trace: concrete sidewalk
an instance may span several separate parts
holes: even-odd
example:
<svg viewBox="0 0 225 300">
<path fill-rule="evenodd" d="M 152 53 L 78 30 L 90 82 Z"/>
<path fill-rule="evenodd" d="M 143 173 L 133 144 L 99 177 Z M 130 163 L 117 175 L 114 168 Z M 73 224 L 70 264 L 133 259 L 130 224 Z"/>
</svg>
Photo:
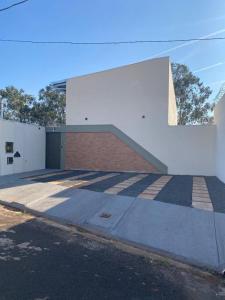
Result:
<svg viewBox="0 0 225 300">
<path fill-rule="evenodd" d="M 15 176 L 0 181 L 0 197 L 1 203 L 21 208 L 46 217 L 70 224 L 78 225 L 88 229 L 94 230 L 109 236 L 156 251 L 199 266 L 207 267 L 213 270 L 222 271 L 225 266 L 225 215 L 220 213 L 210 212 L 192 208 L 132 197 L 111 195 L 86 190 L 72 189 L 67 189 L 64 187 L 47 183 L 33 182 L 28 180 L 20 179 Z"/>
</svg>

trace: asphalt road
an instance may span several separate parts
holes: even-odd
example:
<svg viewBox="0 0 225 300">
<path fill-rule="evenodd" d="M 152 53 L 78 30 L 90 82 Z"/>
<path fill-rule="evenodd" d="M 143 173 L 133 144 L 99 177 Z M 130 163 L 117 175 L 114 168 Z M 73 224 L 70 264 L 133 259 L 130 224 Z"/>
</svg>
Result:
<svg viewBox="0 0 225 300">
<path fill-rule="evenodd" d="M 122 300 L 130 299 L 135 300 L 141 299 L 146 300 L 155 299 L 178 300 L 187 299 L 225 299 L 225 283 L 222 278 L 160 258 L 152 254 L 146 254 L 117 242 L 108 241 L 67 227 L 59 226 L 53 226 L 52 223 L 0 207 L 0 300 L 17 300 L 84 299 L 99 300 L 103 299 Z"/>
</svg>

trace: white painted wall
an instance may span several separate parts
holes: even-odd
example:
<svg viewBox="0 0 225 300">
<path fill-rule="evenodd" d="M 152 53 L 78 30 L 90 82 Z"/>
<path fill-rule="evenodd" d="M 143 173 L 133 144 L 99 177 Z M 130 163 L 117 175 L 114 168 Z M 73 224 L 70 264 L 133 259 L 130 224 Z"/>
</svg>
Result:
<svg viewBox="0 0 225 300">
<path fill-rule="evenodd" d="M 216 167 L 217 175 L 225 184 L 225 94 L 223 97 L 218 103 L 215 108 L 214 114 L 216 126 L 217 126 L 217 134 L 216 147 L 217 145 L 216 154 Z"/>
<path fill-rule="evenodd" d="M 4 175 L 11 174 L 28 171 L 36 170 L 45 168 L 45 128 L 34 125 L 20 123 L 12 121 L 4 120 L 0 119 L 0 175 Z M 13 154 L 5 153 L 5 142 L 14 142 L 14 152 Z M 7 157 L 12 155 L 17 151 L 21 154 L 21 158 L 14 158 L 14 163 L 11 165 L 7 165 Z"/>
<path fill-rule="evenodd" d="M 177 117 L 177 111 L 176 98 L 175 93 L 173 80 L 172 73 L 172 69 L 170 63 L 169 65 L 169 72 L 168 77 L 169 75 L 168 84 L 168 125 L 177 125 L 178 120 Z"/>
<path fill-rule="evenodd" d="M 150 60 L 118 68 L 89 75 L 72 78 L 67 81 L 66 110 L 66 119 L 67 125 L 98 124 L 112 124 L 121 130 L 168 166 L 169 173 L 174 174 L 209 175 L 215 175 L 215 142 L 216 130 L 215 126 L 168 126 L 177 124 L 175 99 L 169 57 L 162 58 Z M 141 118 L 144 114 L 145 118 Z M 88 120 L 84 120 L 87 116 Z"/>
</svg>

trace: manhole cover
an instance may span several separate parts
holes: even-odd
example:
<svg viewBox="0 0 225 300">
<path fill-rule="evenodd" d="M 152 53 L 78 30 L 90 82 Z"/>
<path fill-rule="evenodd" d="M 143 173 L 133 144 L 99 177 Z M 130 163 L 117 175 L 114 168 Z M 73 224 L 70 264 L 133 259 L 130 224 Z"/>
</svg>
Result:
<svg viewBox="0 0 225 300">
<path fill-rule="evenodd" d="M 104 212 L 99 216 L 102 218 L 110 218 L 111 216 L 111 214 Z"/>
</svg>

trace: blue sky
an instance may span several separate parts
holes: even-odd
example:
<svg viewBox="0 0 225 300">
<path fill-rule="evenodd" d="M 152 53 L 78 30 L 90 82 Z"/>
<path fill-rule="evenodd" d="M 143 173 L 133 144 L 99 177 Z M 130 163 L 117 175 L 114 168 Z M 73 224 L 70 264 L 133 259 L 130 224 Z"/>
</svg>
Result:
<svg viewBox="0 0 225 300">
<path fill-rule="evenodd" d="M 64 41 L 68 40 L 85 42 L 86 41 L 135 40 L 154 39 L 174 39 L 193 38 L 206 36 L 219 37 L 225 36 L 225 0 L 169 0 L 53 0 L 31 0 L 24 4 L 0 13 L 0 38 L 5 39 L 47 40 L 51 41 L 56 40 Z M 168 44 L 152 44 L 96 46 L 43 45 L 0 43 L 0 88 L 10 85 L 22 88 L 27 92 L 36 95 L 40 89 L 51 82 L 70 77 L 89 73 L 148 59 L 157 56 L 170 56 L 172 61 L 186 64 L 207 84 L 214 90 L 213 96 L 217 93 L 220 86 L 225 80 L 225 41 L 186 43 Z M 0 0 L 0 7 L 6 6 L 19 0 Z"/>
</svg>

